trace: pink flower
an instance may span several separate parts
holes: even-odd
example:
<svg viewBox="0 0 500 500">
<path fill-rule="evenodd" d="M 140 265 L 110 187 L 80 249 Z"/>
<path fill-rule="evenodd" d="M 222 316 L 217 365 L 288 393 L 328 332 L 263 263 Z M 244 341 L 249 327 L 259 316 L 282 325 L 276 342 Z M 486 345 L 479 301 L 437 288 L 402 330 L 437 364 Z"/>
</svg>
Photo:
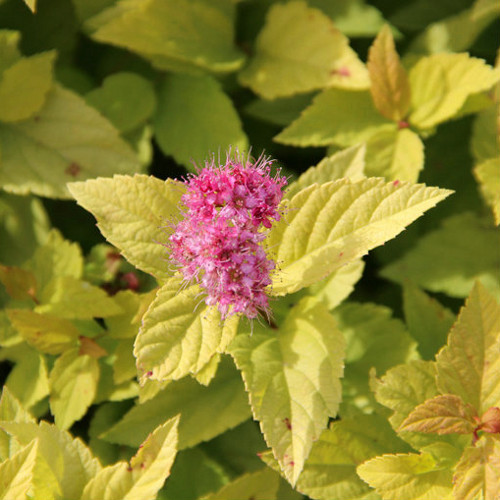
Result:
<svg viewBox="0 0 500 500">
<path fill-rule="evenodd" d="M 270 272 L 276 267 L 274 261 L 268 258 L 261 245 L 267 234 L 262 228 L 270 229 L 272 222 L 280 219 L 279 204 L 282 198 L 282 189 L 287 183 L 286 178 L 278 174 L 271 178 L 270 173 L 272 161 L 262 156 L 254 163 L 239 157 L 234 158 L 228 154 L 224 165 L 215 165 L 215 159 L 206 163 L 197 175 L 190 175 L 186 181 L 187 190 L 182 199 L 185 206 L 184 217 L 175 227 L 170 239 L 171 261 L 180 268 L 185 280 L 198 282 L 207 295 L 205 301 L 209 305 L 217 306 L 223 318 L 236 313 L 243 313 L 249 318 L 256 318 L 260 311 L 267 313 L 269 309 L 268 299 L 264 289 L 271 284 Z"/>
</svg>

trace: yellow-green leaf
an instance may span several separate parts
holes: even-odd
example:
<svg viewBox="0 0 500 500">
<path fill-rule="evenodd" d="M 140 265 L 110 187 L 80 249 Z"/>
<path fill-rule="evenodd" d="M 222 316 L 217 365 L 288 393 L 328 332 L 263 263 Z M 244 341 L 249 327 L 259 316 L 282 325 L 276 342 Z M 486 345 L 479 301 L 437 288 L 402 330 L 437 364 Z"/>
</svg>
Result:
<svg viewBox="0 0 500 500">
<path fill-rule="evenodd" d="M 352 88 L 368 88 L 369 82 L 367 70 L 348 45 L 348 40 L 335 26 L 331 19 L 319 10 L 310 7 L 303 1 L 295 1 L 285 4 L 275 4 L 269 9 L 265 23 L 256 40 L 255 55 L 246 67 L 240 72 L 239 77 L 241 83 L 266 99 L 273 99 L 333 86 Z"/>
<path fill-rule="evenodd" d="M 311 297 L 305 297 L 294 307 L 279 330 L 254 333 L 250 336 L 241 333 L 232 343 L 230 351 L 242 373 L 249 395 L 254 417 L 259 420 L 266 442 L 271 446 L 285 476 L 292 484 L 296 483 L 312 445 L 326 425 L 329 416 L 336 415 L 341 397 L 340 378 L 343 372 L 344 340 L 333 318 L 322 303 Z"/>
<path fill-rule="evenodd" d="M 143 318 L 142 325 L 135 342 L 134 351 L 140 376 L 145 379 L 166 380 L 177 380 L 189 374 L 197 373 L 211 358 L 215 353 L 224 351 L 236 334 L 238 317 L 234 316 L 222 322 L 218 310 L 203 303 L 198 305 L 201 299 L 199 286 L 193 285 L 182 289 L 182 280 L 176 275 L 162 287 Z"/>
<path fill-rule="evenodd" d="M 477 114 L 473 123 L 471 139 L 471 151 L 475 159 L 479 163 L 500 156 L 500 134 L 498 120 L 500 109 L 498 104 L 491 107 Z"/>
<path fill-rule="evenodd" d="M 279 475 L 268 467 L 255 472 L 249 473 L 239 477 L 224 486 L 218 492 L 203 497 L 203 500 L 231 500 L 243 498 L 251 498 L 255 500 L 276 500 L 280 481 Z"/>
<path fill-rule="evenodd" d="M 61 198 L 70 198 L 69 192 L 66 187 L 67 182 L 121 173 L 122 174 L 134 173 L 140 169 L 140 163 L 132 149 L 119 135 L 117 130 L 97 111 L 86 104 L 83 98 L 70 91 L 54 85 L 50 91 L 44 105 L 37 114 L 24 121 L 8 124 L 0 124 L 0 148 L 2 152 L 2 168 L 0 172 L 0 185 L 7 191 L 17 194 L 32 193 L 43 196 Z"/>
<path fill-rule="evenodd" d="M 404 181 L 417 182 L 420 172 L 424 166 L 424 146 L 419 136 L 414 132 L 406 127 L 398 130 L 381 130 L 375 133 L 367 140 L 366 147 L 366 163 L 365 172 L 366 176 L 384 177 L 388 180 L 399 180 Z"/>
<path fill-rule="evenodd" d="M 179 428 L 179 449 L 190 447 L 214 437 L 248 419 L 251 413 L 241 377 L 229 358 L 225 356 L 222 360 L 216 375 L 206 388 L 190 377 L 170 383 L 152 398 L 132 408 L 123 419 L 101 436 L 105 440 L 115 443 L 137 447 L 146 436 L 167 419 L 181 413 Z"/>
<path fill-rule="evenodd" d="M 452 394 L 445 394 L 436 396 L 417 406 L 399 426 L 399 431 L 409 431 L 442 434 L 449 434 L 453 433 L 464 434 L 471 434 L 478 425 L 474 417 L 477 417 L 477 413 L 474 407 L 468 403 L 464 403 L 460 397 Z"/>
<path fill-rule="evenodd" d="M 53 83 L 53 67 L 56 54 L 52 51 L 20 59 L 4 71 L 0 78 L 0 121 L 7 122 L 18 122 L 30 118 L 41 109 L 45 102 L 49 91 Z"/>
<path fill-rule="evenodd" d="M 177 452 L 177 431 L 179 420 L 178 416 L 170 419 L 155 429 L 142 444 L 136 455 L 131 459 L 129 465 L 125 462 L 119 462 L 104 468 L 97 475 L 91 479 L 84 490 L 80 500 L 134 500 L 138 499 L 145 500 L 155 500 L 158 491 L 162 486 L 169 473 Z"/>
<path fill-rule="evenodd" d="M 38 441 L 34 440 L 11 457 L 0 463 L 0 500 L 26 500 L 30 499 L 33 492 L 33 478 L 38 448 Z"/>
<path fill-rule="evenodd" d="M 455 470 L 453 491 L 455 499 L 466 500 L 476 500 L 479 498 L 486 500 L 496 500 L 500 491 L 500 440 L 498 435 L 483 435 L 475 445 L 467 448 L 464 452 Z"/>
<path fill-rule="evenodd" d="M 55 418 L 56 425 L 62 429 L 68 429 L 72 424 L 83 416 L 94 399 L 96 393 L 99 376 L 99 367 L 96 359 L 88 355 L 80 355 L 77 348 L 66 352 L 56 359 L 50 375 L 50 396 L 49 400 L 51 411 Z"/>
<path fill-rule="evenodd" d="M 360 144 L 335 153 L 323 159 L 318 165 L 311 167 L 305 172 L 295 181 L 288 186 L 285 193 L 286 198 L 290 199 L 301 190 L 309 186 L 314 183 L 323 184 L 327 182 L 334 181 L 346 177 L 356 181 L 364 177 L 365 160 L 365 153 L 366 149 L 364 145 Z"/>
<path fill-rule="evenodd" d="M 183 191 L 182 183 L 172 180 L 165 181 L 149 176 L 137 175 L 133 177 L 127 176 L 115 176 L 111 178 L 101 178 L 81 183 L 70 184 L 69 189 L 79 204 L 92 213 L 97 219 L 99 228 L 108 241 L 119 249 L 122 253 L 134 266 L 153 275 L 161 281 L 165 281 L 172 274 L 167 261 L 167 251 L 164 246 L 168 241 L 168 237 L 171 231 L 169 223 L 181 217 L 179 204 Z"/>
<path fill-rule="evenodd" d="M 55 355 L 63 352 L 73 347 L 76 347 L 79 335 L 79 331 L 69 320 L 48 314 L 42 314 L 25 309 L 9 309 L 7 314 L 12 324 L 27 342 L 41 352 Z"/>
<path fill-rule="evenodd" d="M 248 140 L 242 128 L 241 121 L 231 100 L 225 93 L 216 79 L 210 76 L 194 76 L 179 74 L 173 74 L 167 76 L 160 90 L 158 109 L 154 119 L 155 136 L 161 149 L 165 154 L 170 155 L 189 169 L 193 170 L 193 161 L 202 166 L 204 161 L 217 151 L 225 151 L 232 146 L 242 151 L 248 150 Z"/>
<path fill-rule="evenodd" d="M 500 225 L 500 159 L 496 158 L 491 158 L 491 159 L 484 161 L 475 167 L 474 172 L 476 178 L 480 184 L 480 188 L 484 198 L 493 211 L 496 225 Z"/>
<path fill-rule="evenodd" d="M 382 129 L 395 129 L 395 124 L 381 116 L 375 108 L 370 94 L 366 90 L 357 92 L 333 88 L 323 91 L 314 98 L 312 104 L 303 111 L 300 116 L 273 139 L 279 142 L 285 144 L 303 147 L 308 146 L 322 146 L 334 144 L 345 147 L 354 145 L 367 140 L 376 132 Z"/>
<path fill-rule="evenodd" d="M 422 58 L 410 71 L 409 75 L 412 97 L 412 110 L 409 118 L 411 123 L 421 129 L 431 128 L 453 117 L 460 109 L 470 95 L 490 89 L 500 78 L 500 69 L 494 69 L 486 64 L 483 60 L 471 57 L 467 54 L 459 54 L 441 53 Z"/>
<path fill-rule="evenodd" d="M 452 500 L 452 471 L 440 468 L 430 454 L 425 453 L 420 455 L 412 454 L 384 455 L 370 460 L 358 466 L 357 473 L 361 478 L 376 490 L 383 500 L 432 500 L 436 499 L 443 500 Z"/>
<path fill-rule="evenodd" d="M 273 227 L 267 241 L 271 256 L 279 265 L 279 271 L 275 272 L 272 291 L 278 295 L 294 292 L 321 279 L 342 266 L 359 258 L 373 248 L 384 243 L 398 234 L 425 211 L 452 193 L 447 190 L 400 182 L 385 183 L 383 179 L 369 178 L 355 182 L 345 179 L 320 185 L 313 185 L 296 194 L 286 207 L 287 213 L 280 222 Z"/>
<path fill-rule="evenodd" d="M 371 83 L 370 90 L 375 106 L 382 115 L 389 119 L 397 122 L 405 118 L 409 109 L 410 105 L 411 92 L 407 74 L 401 63 L 395 48 L 394 40 L 389 26 L 385 25 L 380 32 L 369 50 L 367 66 L 370 76 Z"/>
<path fill-rule="evenodd" d="M 465 403 L 470 403 L 480 415 L 492 406 L 500 407 L 500 358 L 498 354 L 500 347 L 500 306 L 481 284 L 477 283 L 467 300 L 450 332 L 447 345 L 439 353 L 436 358 L 437 366 L 437 383 L 440 390 L 443 394 L 447 393 L 459 395 Z"/>
</svg>

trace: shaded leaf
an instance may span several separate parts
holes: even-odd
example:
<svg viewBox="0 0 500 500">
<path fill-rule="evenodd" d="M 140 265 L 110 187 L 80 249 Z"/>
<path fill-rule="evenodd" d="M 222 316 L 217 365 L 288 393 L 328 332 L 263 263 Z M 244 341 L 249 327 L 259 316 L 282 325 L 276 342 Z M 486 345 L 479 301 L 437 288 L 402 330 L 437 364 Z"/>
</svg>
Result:
<svg viewBox="0 0 500 500">
<path fill-rule="evenodd" d="M 480 188 L 484 198 L 493 211 L 495 222 L 497 226 L 500 225 L 500 160 L 497 158 L 492 158 L 481 163 L 475 167 L 474 172 L 476 178 L 480 184 Z"/>
<path fill-rule="evenodd" d="M 5 266 L 0 263 L 0 282 L 4 285 L 7 292 L 13 300 L 20 300 L 33 299 L 36 295 L 36 280 L 34 274 L 31 272 L 15 266 Z"/>
</svg>

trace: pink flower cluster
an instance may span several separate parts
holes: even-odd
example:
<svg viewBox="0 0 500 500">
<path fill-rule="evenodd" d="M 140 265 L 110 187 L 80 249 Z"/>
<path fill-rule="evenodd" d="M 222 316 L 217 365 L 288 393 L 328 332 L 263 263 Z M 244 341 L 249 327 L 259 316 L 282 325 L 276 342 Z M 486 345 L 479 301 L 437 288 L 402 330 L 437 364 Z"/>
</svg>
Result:
<svg viewBox="0 0 500 500">
<path fill-rule="evenodd" d="M 271 159 L 260 157 L 255 163 L 239 158 L 233 158 L 228 154 L 225 165 L 216 165 L 214 159 L 197 174 L 186 179 L 187 190 L 182 199 L 186 208 L 183 219 L 177 224 L 170 238 L 171 260 L 181 271 L 186 281 L 197 281 L 207 294 L 205 301 L 208 305 L 217 306 L 223 318 L 241 312 L 249 318 L 255 318 L 260 312 L 268 312 L 268 299 L 264 289 L 271 283 L 270 273 L 275 267 L 274 260 L 268 259 L 261 245 L 266 235 L 262 228 L 270 228 L 273 221 L 281 219 L 278 207 L 282 197 L 282 189 L 287 183 L 286 178 L 278 174 L 274 177 L 270 176 Z"/>
</svg>

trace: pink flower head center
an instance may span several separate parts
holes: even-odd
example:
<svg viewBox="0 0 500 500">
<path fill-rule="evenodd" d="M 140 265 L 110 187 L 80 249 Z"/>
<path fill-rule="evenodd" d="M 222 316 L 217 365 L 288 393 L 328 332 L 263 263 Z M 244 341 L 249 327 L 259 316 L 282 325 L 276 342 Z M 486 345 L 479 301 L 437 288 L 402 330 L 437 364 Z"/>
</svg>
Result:
<svg viewBox="0 0 500 500">
<path fill-rule="evenodd" d="M 242 313 L 254 319 L 260 311 L 268 312 L 269 306 L 265 289 L 271 282 L 270 273 L 275 267 L 274 261 L 268 258 L 261 244 L 266 236 L 265 229 L 272 227 L 272 222 L 280 219 L 279 205 L 282 198 L 282 189 L 287 183 L 286 178 L 277 173 L 273 178 L 270 173 L 272 161 L 263 157 L 252 163 L 239 158 L 232 158 L 228 155 L 225 164 L 217 166 L 213 159 L 196 175 L 192 175 L 185 181 L 187 189 L 182 199 L 185 206 L 184 217 L 175 227 L 170 239 L 171 260 L 181 271 L 185 280 L 198 282 L 207 295 L 205 302 L 209 305 L 217 306 L 223 318 L 231 314 Z"/>
</svg>

